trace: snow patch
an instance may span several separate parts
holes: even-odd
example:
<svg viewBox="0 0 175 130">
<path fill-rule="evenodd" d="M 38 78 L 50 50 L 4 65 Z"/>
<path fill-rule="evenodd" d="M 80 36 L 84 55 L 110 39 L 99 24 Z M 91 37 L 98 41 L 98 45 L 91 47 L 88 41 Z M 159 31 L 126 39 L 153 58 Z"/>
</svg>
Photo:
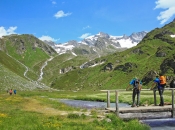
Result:
<svg viewBox="0 0 175 130">
<path fill-rule="evenodd" d="M 175 35 L 170 35 L 173 39 L 175 36 Z"/>
<path fill-rule="evenodd" d="M 98 54 L 98 50 L 97 52 L 95 48 L 92 49 L 97 53 L 97 54 L 99 58 L 101 57 L 99 53 Z"/>
<path fill-rule="evenodd" d="M 95 65 L 89 66 L 90 67 L 95 67 L 95 66 L 103 64 L 105 62 L 100 62 L 102 63 L 93 64 Z"/>
<path fill-rule="evenodd" d="M 75 56 L 78 56 L 73 52 L 71 53 Z"/>
<path fill-rule="evenodd" d="M 125 48 L 123 47 L 130 48 L 135 46 L 139 43 L 135 42 L 131 42 L 133 41 L 129 38 L 130 39 L 122 39 L 117 41 L 120 43 L 121 47 L 122 47 Z"/>
</svg>

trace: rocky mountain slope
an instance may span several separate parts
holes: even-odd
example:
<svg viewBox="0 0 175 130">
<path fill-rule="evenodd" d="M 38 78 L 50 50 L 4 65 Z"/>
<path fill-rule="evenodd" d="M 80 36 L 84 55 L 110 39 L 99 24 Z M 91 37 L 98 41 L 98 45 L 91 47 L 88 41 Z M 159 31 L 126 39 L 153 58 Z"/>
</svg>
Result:
<svg viewBox="0 0 175 130">
<path fill-rule="evenodd" d="M 122 51 L 137 45 L 143 38 L 143 37 L 148 33 L 143 31 L 143 32 L 134 33 L 129 36 L 124 35 L 122 36 L 112 36 L 106 33 L 101 32 L 98 34 L 90 36 L 79 42 L 78 42 L 74 40 L 68 41 L 67 43 L 59 44 L 54 44 L 53 42 L 45 41 L 44 42 L 48 44 L 54 48 L 57 52 L 58 54 L 71 53 L 76 56 L 79 55 L 85 55 L 89 57 L 90 59 L 99 57 L 116 52 L 117 51 Z"/>
</svg>

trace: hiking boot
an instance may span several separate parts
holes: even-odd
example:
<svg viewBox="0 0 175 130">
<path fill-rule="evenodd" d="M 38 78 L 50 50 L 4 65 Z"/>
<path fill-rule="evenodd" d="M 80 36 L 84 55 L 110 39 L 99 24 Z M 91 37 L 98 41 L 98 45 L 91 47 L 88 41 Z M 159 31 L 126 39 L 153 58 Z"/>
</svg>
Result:
<svg viewBox="0 0 175 130">
<path fill-rule="evenodd" d="M 135 103 L 134 105 L 130 106 L 132 107 L 136 107 Z"/>
</svg>

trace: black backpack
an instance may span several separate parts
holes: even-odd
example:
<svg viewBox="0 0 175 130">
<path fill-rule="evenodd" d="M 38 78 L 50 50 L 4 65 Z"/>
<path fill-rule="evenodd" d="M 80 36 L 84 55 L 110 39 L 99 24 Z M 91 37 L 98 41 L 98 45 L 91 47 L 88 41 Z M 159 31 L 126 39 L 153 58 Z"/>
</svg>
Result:
<svg viewBox="0 0 175 130">
<path fill-rule="evenodd" d="M 139 88 L 140 80 L 138 79 L 137 78 L 134 82 L 134 88 L 140 89 Z"/>
<path fill-rule="evenodd" d="M 173 79 L 170 84 L 170 88 L 175 88 L 175 80 Z"/>
</svg>

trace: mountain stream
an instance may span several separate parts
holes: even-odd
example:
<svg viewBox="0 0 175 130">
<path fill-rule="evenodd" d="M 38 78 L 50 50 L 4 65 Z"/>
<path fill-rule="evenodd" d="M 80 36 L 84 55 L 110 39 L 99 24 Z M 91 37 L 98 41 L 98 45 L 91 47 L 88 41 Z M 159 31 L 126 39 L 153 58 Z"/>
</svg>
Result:
<svg viewBox="0 0 175 130">
<path fill-rule="evenodd" d="M 165 118 L 163 119 L 152 119 L 140 120 L 140 122 L 148 125 L 151 127 L 151 130 L 175 130 L 175 118 Z M 59 99 L 59 101 L 64 103 L 70 106 L 75 107 L 82 108 L 91 109 L 95 108 L 104 110 L 106 107 L 107 103 L 103 102 L 91 101 L 73 100 L 67 99 Z M 125 103 L 119 103 L 119 107 L 131 107 L 131 106 Z M 110 105 L 111 107 L 115 107 L 115 103 L 111 103 Z"/>
<path fill-rule="evenodd" d="M 38 81 L 42 80 L 43 76 L 43 70 L 47 65 L 48 61 L 50 61 L 54 58 L 52 56 L 51 58 L 45 61 L 40 70 L 40 76 L 38 80 Z"/>
</svg>

